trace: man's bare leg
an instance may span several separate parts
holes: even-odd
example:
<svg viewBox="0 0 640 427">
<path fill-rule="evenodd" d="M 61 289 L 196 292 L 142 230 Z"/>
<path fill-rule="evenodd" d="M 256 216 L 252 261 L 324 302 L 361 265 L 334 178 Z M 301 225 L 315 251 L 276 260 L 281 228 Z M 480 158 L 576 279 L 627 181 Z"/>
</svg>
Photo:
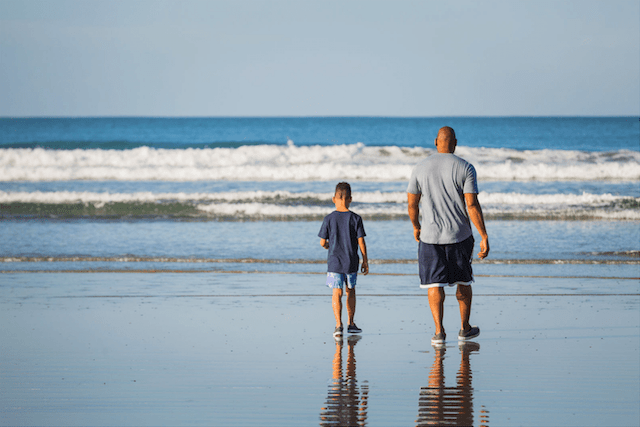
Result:
<svg viewBox="0 0 640 427">
<path fill-rule="evenodd" d="M 440 287 L 433 287 L 428 289 L 428 294 L 429 302 L 430 306 L 436 329 L 435 333 L 436 335 L 445 331 L 442 326 L 443 314 L 443 308 L 445 297 L 445 293 L 444 288 Z"/>
<path fill-rule="evenodd" d="M 354 325 L 354 320 L 356 305 L 356 294 L 355 287 L 350 289 L 346 286 L 346 299 L 347 307 L 348 321 L 348 325 Z"/>
<path fill-rule="evenodd" d="M 342 309 L 342 289 L 338 288 L 334 288 L 332 296 L 332 305 L 335 318 L 336 322 L 336 327 L 342 327 L 341 315 Z"/>
<path fill-rule="evenodd" d="M 472 290 L 471 286 L 463 285 L 458 285 L 457 288 L 456 296 L 459 303 L 460 312 L 461 320 L 461 329 L 465 331 L 469 330 L 471 326 L 469 322 L 472 300 Z"/>
</svg>

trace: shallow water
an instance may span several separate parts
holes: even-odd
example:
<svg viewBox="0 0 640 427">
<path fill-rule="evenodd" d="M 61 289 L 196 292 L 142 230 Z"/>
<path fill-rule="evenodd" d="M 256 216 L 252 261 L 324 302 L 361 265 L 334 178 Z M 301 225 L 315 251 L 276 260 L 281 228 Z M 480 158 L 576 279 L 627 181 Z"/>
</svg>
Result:
<svg viewBox="0 0 640 427">
<path fill-rule="evenodd" d="M 254 221 L 250 222 L 200 221 L 148 221 L 42 220 L 13 220 L 3 220 L 0 229 L 1 255 L 6 262 L 12 257 L 121 257 L 138 258 L 161 257 L 202 260 L 264 259 L 326 261 L 326 251 L 319 246 L 318 233 L 321 223 L 313 221 Z M 491 248 L 490 260 L 581 260 L 585 261 L 636 260 L 640 251 L 640 229 L 637 221 L 487 221 L 487 229 L 490 236 Z M 375 260 L 416 260 L 417 244 L 413 238 L 411 224 L 407 221 L 365 221 L 366 239 L 370 259 Z"/>
</svg>

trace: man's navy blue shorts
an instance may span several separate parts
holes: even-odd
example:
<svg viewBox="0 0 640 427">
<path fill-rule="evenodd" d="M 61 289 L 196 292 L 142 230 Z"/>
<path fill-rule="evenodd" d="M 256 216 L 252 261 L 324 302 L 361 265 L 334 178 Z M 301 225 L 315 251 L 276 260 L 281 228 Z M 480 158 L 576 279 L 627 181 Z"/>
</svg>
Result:
<svg viewBox="0 0 640 427">
<path fill-rule="evenodd" d="M 419 272 L 421 283 L 420 287 L 425 288 L 451 286 L 459 284 L 464 285 L 470 285 L 473 281 L 471 262 L 474 245 L 473 235 L 460 243 L 439 245 L 435 244 L 428 244 L 420 241 L 418 254 Z"/>
</svg>

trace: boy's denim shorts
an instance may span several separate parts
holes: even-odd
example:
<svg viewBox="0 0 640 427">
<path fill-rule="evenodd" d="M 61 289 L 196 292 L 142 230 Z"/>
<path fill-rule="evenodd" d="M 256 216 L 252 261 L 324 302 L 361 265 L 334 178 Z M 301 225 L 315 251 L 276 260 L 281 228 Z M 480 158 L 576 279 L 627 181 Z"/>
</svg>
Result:
<svg viewBox="0 0 640 427">
<path fill-rule="evenodd" d="M 328 272 L 327 275 L 326 284 L 329 288 L 336 289 L 343 289 L 345 282 L 346 282 L 348 288 L 351 289 L 355 288 L 357 279 L 357 272 L 349 274 Z"/>
</svg>

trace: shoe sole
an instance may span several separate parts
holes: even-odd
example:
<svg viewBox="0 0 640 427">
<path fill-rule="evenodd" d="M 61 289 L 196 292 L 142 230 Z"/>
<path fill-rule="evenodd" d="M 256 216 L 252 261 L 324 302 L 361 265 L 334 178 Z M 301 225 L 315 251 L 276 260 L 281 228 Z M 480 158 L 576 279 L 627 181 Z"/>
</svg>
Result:
<svg viewBox="0 0 640 427">
<path fill-rule="evenodd" d="M 432 338 L 431 340 L 431 344 L 434 345 L 441 345 L 445 344 L 446 340 L 446 337 L 442 339 L 436 339 Z"/>
</svg>

